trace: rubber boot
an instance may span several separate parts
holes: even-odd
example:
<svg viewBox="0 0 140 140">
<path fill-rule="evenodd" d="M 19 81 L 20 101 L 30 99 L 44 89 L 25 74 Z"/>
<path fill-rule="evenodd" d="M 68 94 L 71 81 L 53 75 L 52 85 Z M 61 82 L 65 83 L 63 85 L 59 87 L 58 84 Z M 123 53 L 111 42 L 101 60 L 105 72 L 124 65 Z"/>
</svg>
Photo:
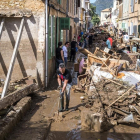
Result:
<svg viewBox="0 0 140 140">
<path fill-rule="evenodd" d="M 66 106 L 65 110 L 68 111 L 69 109 L 69 100 L 66 96 Z"/>
<path fill-rule="evenodd" d="M 59 112 L 63 112 L 64 106 L 64 97 L 62 97 L 64 96 L 60 97 L 60 107 Z"/>
</svg>

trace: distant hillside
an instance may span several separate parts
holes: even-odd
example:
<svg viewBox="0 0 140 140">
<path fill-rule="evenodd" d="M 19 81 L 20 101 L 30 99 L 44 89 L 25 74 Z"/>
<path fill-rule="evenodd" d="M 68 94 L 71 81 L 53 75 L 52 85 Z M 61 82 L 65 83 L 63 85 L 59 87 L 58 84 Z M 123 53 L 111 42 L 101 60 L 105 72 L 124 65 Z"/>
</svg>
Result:
<svg viewBox="0 0 140 140">
<path fill-rule="evenodd" d="M 101 15 L 101 11 L 107 8 L 109 8 L 113 7 L 113 0 L 96 0 L 96 2 L 92 3 L 91 4 L 95 6 L 96 6 L 96 13 L 100 16 Z"/>
</svg>

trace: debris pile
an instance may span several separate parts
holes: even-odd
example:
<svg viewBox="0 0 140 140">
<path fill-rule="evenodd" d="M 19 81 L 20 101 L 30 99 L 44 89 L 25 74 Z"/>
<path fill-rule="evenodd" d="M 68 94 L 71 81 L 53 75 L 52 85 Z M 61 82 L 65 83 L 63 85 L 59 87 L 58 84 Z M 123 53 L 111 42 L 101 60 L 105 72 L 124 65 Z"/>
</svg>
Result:
<svg viewBox="0 0 140 140">
<path fill-rule="evenodd" d="M 140 70 L 139 72 L 140 64 L 140 53 L 133 53 L 130 48 L 131 53 L 127 53 L 124 51 L 126 47 L 125 46 L 121 52 L 118 44 L 115 40 L 115 47 L 110 50 L 107 49 L 105 44 L 105 50 L 101 42 L 104 42 L 104 38 L 108 33 L 107 31 L 97 27 L 90 30 L 90 33 L 93 33 L 93 35 L 98 35 L 93 37 L 95 39 L 96 43 L 100 42 L 98 47 L 93 42 L 94 52 L 90 52 L 90 51 L 84 48 L 79 48 L 79 52 L 85 55 L 84 58 L 84 63 L 81 67 L 79 57 L 75 66 L 79 67 L 79 70 L 82 66 L 83 72 L 77 77 L 77 86 L 74 87 L 74 91 L 85 93 L 80 97 L 81 101 L 85 103 L 85 108 L 81 112 L 82 126 L 100 132 L 107 130 L 110 126 L 125 123 L 129 124 L 134 123 L 139 123 L 140 119 Z M 76 73 L 79 71 L 75 69 Z"/>
</svg>

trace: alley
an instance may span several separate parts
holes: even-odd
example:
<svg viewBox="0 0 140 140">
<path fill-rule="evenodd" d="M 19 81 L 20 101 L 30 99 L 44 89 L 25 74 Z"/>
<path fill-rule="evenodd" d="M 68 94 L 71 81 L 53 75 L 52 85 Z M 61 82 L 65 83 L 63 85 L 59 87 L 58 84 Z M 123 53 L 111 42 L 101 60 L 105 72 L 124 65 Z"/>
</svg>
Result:
<svg viewBox="0 0 140 140">
<path fill-rule="evenodd" d="M 81 121 L 81 112 L 85 107 L 85 102 L 81 102 L 80 97 L 85 94 L 80 92 L 74 92 L 72 89 L 71 95 L 70 106 L 70 110 L 62 113 L 62 118 L 56 118 L 58 117 L 53 114 L 58 111 L 58 101 L 59 91 L 55 90 L 57 89 L 57 81 L 55 76 L 50 83 L 48 90 L 44 92 L 40 92 L 36 94 L 31 95 L 32 99 L 32 103 L 31 108 L 22 119 L 11 133 L 7 139 L 8 140 L 94 140 L 130 140 L 135 139 L 133 140 L 138 140 L 140 136 L 139 131 L 139 125 L 135 125 L 131 126 L 123 125 L 115 126 L 108 131 L 101 133 L 94 132 L 90 130 L 82 130 Z M 75 78 L 76 73 L 73 72 L 73 65 L 72 63 L 68 63 L 68 67 L 73 74 L 73 83 L 75 83 Z"/>
<path fill-rule="evenodd" d="M 140 0 L 0 0 L 0 140 L 140 140 Z"/>
</svg>

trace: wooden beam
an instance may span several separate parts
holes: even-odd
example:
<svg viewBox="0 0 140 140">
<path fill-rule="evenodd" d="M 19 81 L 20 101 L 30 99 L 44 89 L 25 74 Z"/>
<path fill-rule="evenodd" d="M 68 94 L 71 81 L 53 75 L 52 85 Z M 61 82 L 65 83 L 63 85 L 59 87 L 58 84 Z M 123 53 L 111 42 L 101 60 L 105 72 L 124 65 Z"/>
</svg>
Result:
<svg viewBox="0 0 140 140">
<path fill-rule="evenodd" d="M 16 58 L 18 50 L 21 37 L 23 29 L 24 23 L 24 16 L 21 21 L 21 23 L 18 34 L 16 42 L 13 53 L 10 64 L 7 75 L 3 90 L 1 98 L 5 98 L 4 97 L 8 89 L 9 84 L 11 77 L 12 73 Z"/>
<path fill-rule="evenodd" d="M 5 18 L 3 18 L 0 26 L 0 39 L 1 39 L 3 28 L 5 20 Z"/>
<path fill-rule="evenodd" d="M 32 93 L 36 90 L 38 89 L 38 85 L 34 84 L 27 86 L 22 88 L 22 89 L 16 91 L 8 95 L 2 99 L 0 99 L 0 110 L 5 109 L 9 106 L 13 105 L 13 104 L 21 99 L 26 96 Z"/>
<path fill-rule="evenodd" d="M 132 86 L 129 90 L 122 95 L 112 103 L 107 107 L 109 108 L 110 107 L 123 97 L 129 93 L 135 86 Z"/>
</svg>

